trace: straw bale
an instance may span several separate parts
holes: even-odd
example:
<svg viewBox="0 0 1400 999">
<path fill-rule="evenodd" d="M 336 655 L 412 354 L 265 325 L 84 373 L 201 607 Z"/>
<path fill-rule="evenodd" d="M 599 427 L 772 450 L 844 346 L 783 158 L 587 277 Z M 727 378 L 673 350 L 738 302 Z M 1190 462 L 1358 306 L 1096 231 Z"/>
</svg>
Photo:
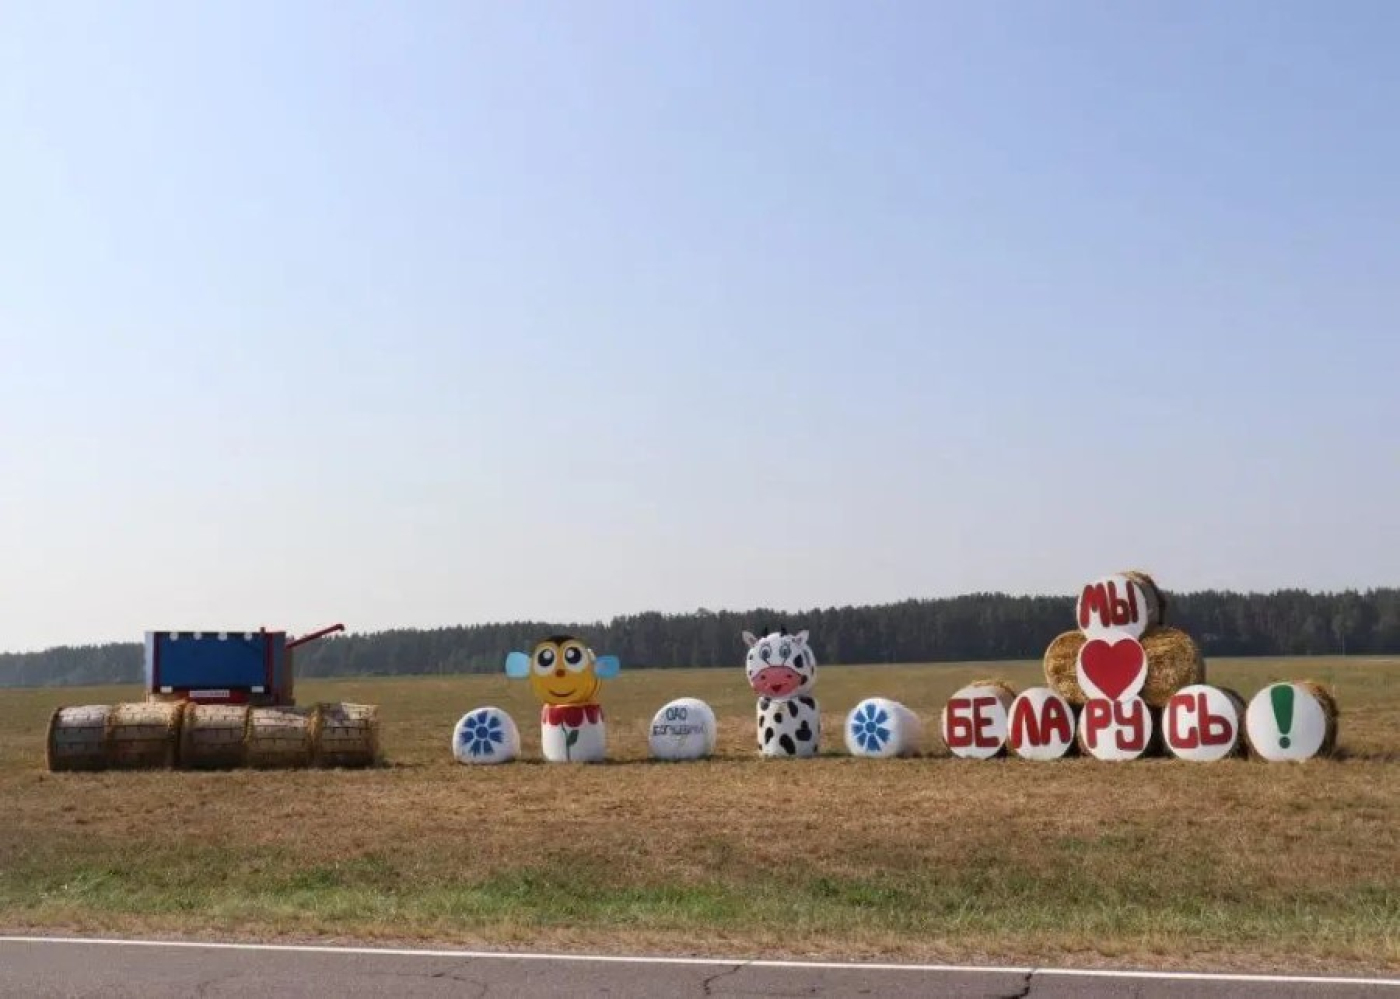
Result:
<svg viewBox="0 0 1400 999">
<path fill-rule="evenodd" d="M 375 765 L 379 759 L 379 732 L 378 709 L 376 705 L 337 703 L 322 703 L 317 705 L 312 724 L 312 738 L 314 765 L 322 767 L 363 767 Z"/>
<path fill-rule="evenodd" d="M 1162 709 L 1173 695 L 1183 687 L 1207 682 L 1205 662 L 1197 643 L 1185 632 L 1173 627 L 1159 627 L 1146 632 L 1141 639 L 1147 662 L 1147 677 L 1140 695 L 1152 708 Z"/>
<path fill-rule="evenodd" d="M 179 764 L 183 769 L 216 769 L 241 767 L 245 763 L 246 737 L 249 709 L 248 705 L 232 704 L 201 704 L 189 702 L 184 707 L 181 729 Z"/>
<path fill-rule="evenodd" d="M 313 708 L 277 706 L 273 707 L 253 707 L 249 709 L 245 739 L 245 765 L 257 768 L 293 768 L 310 766 L 312 761 L 312 732 Z"/>
<path fill-rule="evenodd" d="M 1088 641 L 1082 632 L 1075 630 L 1062 633 L 1051 642 L 1044 655 L 1044 671 L 1048 685 L 1061 697 L 1075 707 L 1081 706 L 1089 699 L 1077 681 L 1077 663 L 1079 652 Z"/>
<path fill-rule="evenodd" d="M 1167 599 L 1154 580 L 1148 573 L 1138 570 L 1132 570 L 1122 573 L 1125 577 L 1138 584 L 1146 594 L 1148 601 L 1146 617 L 1149 628 L 1166 624 Z"/>
<path fill-rule="evenodd" d="M 969 686 L 993 688 L 1000 695 L 1004 695 L 1004 703 L 1008 708 L 1017 695 L 1017 691 L 1006 681 L 1000 678 L 989 678 L 973 681 Z"/>
<path fill-rule="evenodd" d="M 58 708 L 51 716 L 46 736 L 46 765 L 50 771 L 102 770 L 107 768 L 107 728 L 111 705 L 84 705 Z"/>
<path fill-rule="evenodd" d="M 144 702 L 115 704 L 108 714 L 106 736 L 108 765 L 115 769 L 169 769 L 175 766 L 178 754 L 183 707 L 176 703 Z"/>
<path fill-rule="evenodd" d="M 1323 742 L 1316 755 L 1320 757 L 1330 756 L 1334 752 L 1339 732 L 1340 709 L 1332 693 L 1320 683 L 1310 680 L 1299 681 L 1299 685 L 1311 693 L 1321 706 L 1326 720 L 1326 734 Z"/>
</svg>

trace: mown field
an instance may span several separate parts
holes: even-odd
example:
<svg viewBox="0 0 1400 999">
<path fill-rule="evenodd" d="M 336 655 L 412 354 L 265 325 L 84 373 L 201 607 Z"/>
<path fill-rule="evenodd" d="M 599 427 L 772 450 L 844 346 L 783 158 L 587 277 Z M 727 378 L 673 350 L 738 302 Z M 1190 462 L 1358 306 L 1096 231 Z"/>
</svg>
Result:
<svg viewBox="0 0 1400 999">
<path fill-rule="evenodd" d="M 753 749 L 753 703 L 739 669 L 636 672 L 605 684 L 611 763 L 589 766 L 540 763 L 537 712 L 525 684 L 497 676 L 302 683 L 298 698 L 381 704 L 387 766 L 372 771 L 50 774 L 43 767 L 43 729 L 54 706 L 137 698 L 135 688 L 0 691 L 0 926 L 8 930 L 311 938 L 688 953 L 1317 970 L 1392 971 L 1400 967 L 1400 659 L 1213 660 L 1210 679 L 1250 695 L 1274 679 L 1317 679 L 1333 687 L 1342 710 L 1339 757 L 1305 764 L 1059 761 L 962 761 L 948 758 L 937 736 L 937 715 L 952 690 L 973 679 L 1000 675 L 1020 688 L 1041 680 L 1038 663 L 822 668 L 816 690 L 824 712 L 823 757 L 807 761 L 762 761 Z M 925 718 L 925 757 L 895 762 L 847 758 L 839 726 L 858 699 L 875 694 L 900 699 Z M 720 715 L 720 752 L 706 763 L 666 764 L 646 760 L 646 727 L 658 706 L 681 694 L 706 698 Z M 498 767 L 462 767 L 451 759 L 449 733 L 460 714 L 484 703 L 509 709 L 523 730 L 525 761 Z"/>
</svg>

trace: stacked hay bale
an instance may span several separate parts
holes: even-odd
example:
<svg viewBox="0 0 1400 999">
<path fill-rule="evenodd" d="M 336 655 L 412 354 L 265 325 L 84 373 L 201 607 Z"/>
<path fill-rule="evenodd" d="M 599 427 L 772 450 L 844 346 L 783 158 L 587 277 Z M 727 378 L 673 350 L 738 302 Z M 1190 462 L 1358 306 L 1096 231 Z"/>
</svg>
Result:
<svg viewBox="0 0 1400 999">
<path fill-rule="evenodd" d="M 1099 733 L 1112 735 L 1113 747 L 1094 754 L 1106 759 L 1128 759 L 1162 752 L 1161 711 L 1180 689 L 1205 683 L 1205 660 L 1197 643 L 1184 631 L 1166 624 L 1167 599 L 1149 573 L 1128 571 L 1090 582 L 1082 591 L 1076 606 L 1077 630 L 1059 634 L 1048 646 L 1043 662 L 1048 685 L 1078 711 L 1080 718 L 1078 742 L 1083 750 L 1097 749 Z M 1094 698 L 1119 704 L 1113 707 L 1099 705 L 1086 719 L 1083 707 Z M 1086 667 L 1086 648 L 1091 658 Z"/>
<path fill-rule="evenodd" d="M 1165 623 L 1167 599 L 1149 574 L 1139 571 L 1130 571 L 1089 584 L 1084 592 L 1109 583 L 1127 581 L 1136 587 L 1131 592 L 1138 607 L 1139 618 L 1122 626 L 1125 632 L 1136 637 L 1141 644 L 1147 660 L 1147 676 L 1139 695 L 1151 708 L 1161 710 L 1174 693 L 1187 686 L 1206 682 L 1205 660 L 1198 645 L 1189 634 Z M 1114 625 L 1093 629 L 1095 617 L 1099 612 L 1082 593 L 1078 608 L 1080 629 L 1062 633 L 1051 642 L 1044 656 L 1044 668 L 1048 685 L 1078 709 L 1090 698 L 1080 685 L 1077 674 L 1080 653 L 1090 639 L 1089 629 L 1103 631 Z M 1115 585 L 1114 594 L 1125 600 L 1119 588 Z M 1098 624 L 1106 620 L 1100 615 Z"/>
</svg>

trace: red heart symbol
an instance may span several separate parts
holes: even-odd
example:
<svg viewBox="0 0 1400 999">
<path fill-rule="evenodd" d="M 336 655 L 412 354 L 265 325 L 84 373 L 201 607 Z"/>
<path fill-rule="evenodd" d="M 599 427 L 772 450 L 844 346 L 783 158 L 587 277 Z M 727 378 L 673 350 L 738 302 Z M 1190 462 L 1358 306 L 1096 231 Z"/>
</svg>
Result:
<svg viewBox="0 0 1400 999">
<path fill-rule="evenodd" d="M 1111 644 L 1103 639 L 1095 639 L 1086 643 L 1080 654 L 1080 665 L 1086 677 L 1109 699 L 1116 700 L 1126 691 L 1132 688 L 1145 669 L 1146 664 L 1144 650 L 1138 641 L 1130 637 L 1124 637 Z"/>
</svg>

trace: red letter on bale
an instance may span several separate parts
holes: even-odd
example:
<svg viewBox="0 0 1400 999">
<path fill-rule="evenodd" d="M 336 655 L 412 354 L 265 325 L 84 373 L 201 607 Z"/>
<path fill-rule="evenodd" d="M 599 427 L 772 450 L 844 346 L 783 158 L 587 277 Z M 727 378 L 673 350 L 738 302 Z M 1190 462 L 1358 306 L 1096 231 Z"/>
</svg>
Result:
<svg viewBox="0 0 1400 999">
<path fill-rule="evenodd" d="M 963 712 L 973 704 L 972 700 L 965 698 L 952 698 L 947 703 L 947 720 L 945 738 L 948 745 L 952 748 L 965 748 L 973 744 L 973 729 L 972 722 Z"/>
<path fill-rule="evenodd" d="M 1201 743 L 1208 746 L 1227 745 L 1232 742 L 1235 736 L 1234 726 L 1228 718 L 1223 716 L 1214 716 L 1209 713 L 1207 696 L 1205 692 L 1198 692 L 1198 714 L 1201 720 Z"/>
<path fill-rule="evenodd" d="M 1127 587 L 1127 598 L 1120 597 L 1117 593 L 1114 581 L 1109 581 L 1107 587 L 1108 605 L 1111 609 L 1112 624 L 1119 627 L 1138 622 L 1138 612 L 1135 594 L 1135 589 L 1130 582 Z"/>
<path fill-rule="evenodd" d="M 1098 613 L 1101 625 L 1105 627 L 1109 626 L 1111 622 L 1111 606 L 1103 584 L 1090 584 L 1085 587 L 1081 597 L 1079 611 L 1079 625 L 1081 629 L 1089 627 L 1092 615 Z"/>
<path fill-rule="evenodd" d="M 994 720 L 981 709 L 997 703 L 997 698 L 993 696 L 985 696 L 973 699 L 974 744 L 980 748 L 997 748 L 999 744 L 996 738 L 984 734 L 986 730 L 992 726 Z"/>
<path fill-rule="evenodd" d="M 1181 716 L 1196 714 L 1198 719 L 1206 710 L 1205 697 L 1202 693 L 1198 702 L 1189 694 L 1176 694 L 1169 700 L 1166 710 L 1166 720 L 1169 739 L 1173 747 L 1188 750 L 1197 748 L 1202 744 L 1199 728 L 1195 723 L 1183 731 Z M 1199 710 L 1195 707 L 1199 702 Z"/>
<path fill-rule="evenodd" d="M 1042 717 L 1037 718 L 1029 700 L 1020 699 L 1015 704 L 1007 740 L 1014 749 L 1024 745 L 1041 746 L 1049 744 L 1049 738 L 1053 733 L 1061 742 L 1068 743 L 1073 740 L 1073 726 L 1064 702 L 1059 699 L 1051 699 L 1045 702 Z"/>
<path fill-rule="evenodd" d="M 1084 739 L 1086 744 L 1091 750 L 1097 748 L 1098 742 L 1098 736 L 1112 721 L 1113 706 L 1108 701 L 1101 699 L 1094 699 L 1087 702 L 1084 708 Z"/>
<path fill-rule="evenodd" d="M 1143 702 L 1135 700 L 1128 703 L 1117 702 L 1113 703 L 1113 712 L 1119 729 L 1116 735 L 1116 744 L 1120 750 L 1130 752 L 1141 752 L 1146 746 L 1145 706 Z M 1131 736 L 1125 739 L 1125 731 L 1131 731 Z"/>
</svg>

